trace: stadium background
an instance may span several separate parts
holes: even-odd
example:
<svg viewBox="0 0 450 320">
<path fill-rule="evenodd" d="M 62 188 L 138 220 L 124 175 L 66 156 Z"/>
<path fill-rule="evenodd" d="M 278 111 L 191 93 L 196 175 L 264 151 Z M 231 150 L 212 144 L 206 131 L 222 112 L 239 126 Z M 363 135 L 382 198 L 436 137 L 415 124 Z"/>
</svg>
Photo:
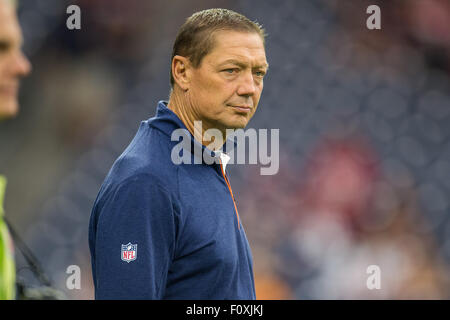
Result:
<svg viewBox="0 0 450 320">
<path fill-rule="evenodd" d="M 21 112 L 17 119 L 0 124 L 0 171 L 8 177 L 6 214 L 38 258 L 56 288 L 63 291 L 69 299 L 92 299 L 93 295 L 87 233 L 90 210 L 102 181 L 113 162 L 134 135 L 141 121 L 154 115 L 157 101 L 168 98 L 171 47 L 178 29 L 186 17 L 200 9 L 222 7 L 238 11 L 263 24 L 267 32 L 267 55 L 270 66 L 258 111 L 248 127 L 255 128 L 280 128 L 280 172 L 273 176 L 261 176 L 257 165 L 234 165 L 229 167 L 233 188 L 254 257 L 258 299 L 381 299 L 450 298 L 448 277 L 450 254 L 450 125 L 450 4 L 447 0 L 399 1 L 218 1 L 20 0 L 19 15 L 25 39 L 24 51 L 33 63 L 33 73 L 24 81 L 21 91 Z M 366 7 L 376 3 L 381 7 L 382 30 L 369 31 L 366 27 Z M 66 7 L 75 3 L 81 7 L 81 30 L 66 29 Z M 366 285 L 368 265 L 378 265 L 381 271 L 381 290 L 369 290 Z M 68 265 L 81 266 L 81 290 L 67 290 Z M 19 277 L 32 287 L 39 284 L 18 252 Z"/>
</svg>

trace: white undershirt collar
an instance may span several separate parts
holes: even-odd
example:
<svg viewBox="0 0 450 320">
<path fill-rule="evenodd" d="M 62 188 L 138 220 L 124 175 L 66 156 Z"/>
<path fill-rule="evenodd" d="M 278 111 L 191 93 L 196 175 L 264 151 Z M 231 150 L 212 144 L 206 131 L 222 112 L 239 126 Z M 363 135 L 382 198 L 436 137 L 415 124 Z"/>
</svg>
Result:
<svg viewBox="0 0 450 320">
<path fill-rule="evenodd" d="M 226 166 L 230 159 L 230 156 L 227 154 L 221 151 L 215 151 L 216 156 L 218 155 L 220 157 L 222 165 L 223 165 L 223 169 L 224 171 L 226 170 Z"/>
</svg>

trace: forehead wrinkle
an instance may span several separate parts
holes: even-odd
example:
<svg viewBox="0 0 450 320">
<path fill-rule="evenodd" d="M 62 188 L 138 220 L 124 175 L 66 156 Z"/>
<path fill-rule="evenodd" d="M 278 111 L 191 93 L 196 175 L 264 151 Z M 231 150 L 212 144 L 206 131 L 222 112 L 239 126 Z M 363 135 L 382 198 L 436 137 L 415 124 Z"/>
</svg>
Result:
<svg viewBox="0 0 450 320">
<path fill-rule="evenodd" d="M 236 39 L 226 34 L 216 34 L 213 38 L 213 50 L 210 52 L 217 51 L 223 52 L 225 50 L 229 49 L 233 50 L 236 49 L 240 50 L 240 49 L 244 48 L 249 51 L 259 50 L 266 51 L 263 43 L 257 34 L 253 37 L 250 33 L 249 38 L 245 39 L 241 38 Z M 234 34 L 240 34 L 239 32 Z"/>
<path fill-rule="evenodd" d="M 252 69 L 257 68 L 266 68 L 268 65 L 265 54 L 265 49 L 262 43 L 255 44 L 249 47 L 249 43 L 239 39 L 238 43 L 234 42 L 233 39 L 216 34 L 214 38 L 215 43 L 212 51 L 205 56 L 206 63 L 212 68 L 216 68 L 227 63 L 232 63 L 241 67 L 246 67 L 251 66 Z"/>
</svg>

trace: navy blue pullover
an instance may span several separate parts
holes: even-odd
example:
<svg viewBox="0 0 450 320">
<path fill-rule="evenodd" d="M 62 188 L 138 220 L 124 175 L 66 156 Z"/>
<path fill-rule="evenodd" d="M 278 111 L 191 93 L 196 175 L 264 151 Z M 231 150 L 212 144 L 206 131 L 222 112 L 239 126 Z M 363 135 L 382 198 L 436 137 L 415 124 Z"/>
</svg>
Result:
<svg viewBox="0 0 450 320">
<path fill-rule="evenodd" d="M 89 242 L 96 299 L 255 299 L 252 256 L 245 232 L 239 217 L 227 176 L 221 162 L 195 164 L 174 164 L 171 158 L 172 150 L 180 141 L 170 141 L 174 129 L 187 129 L 182 122 L 167 106 L 167 102 L 159 101 L 155 117 L 142 122 L 133 140 L 115 162 L 101 187 L 93 207 L 89 227 Z M 205 149 L 218 161 L 217 155 L 196 141 L 189 132 L 192 163 L 194 163 L 194 147 Z"/>
</svg>

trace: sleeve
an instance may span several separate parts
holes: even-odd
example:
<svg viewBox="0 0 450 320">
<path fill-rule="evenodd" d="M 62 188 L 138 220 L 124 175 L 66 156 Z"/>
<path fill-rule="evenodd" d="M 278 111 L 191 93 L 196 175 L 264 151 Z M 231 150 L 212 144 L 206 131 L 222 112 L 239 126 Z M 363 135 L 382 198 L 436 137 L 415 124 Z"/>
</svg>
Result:
<svg viewBox="0 0 450 320">
<path fill-rule="evenodd" d="M 174 253 L 175 241 L 175 230 L 174 207 L 170 195 L 152 175 L 141 175 L 127 179 L 122 183 L 110 194 L 102 205 L 97 208 L 98 214 L 95 236 L 95 273 L 94 277 L 96 299 L 162 299 L 164 294 L 168 271 Z"/>
</svg>

